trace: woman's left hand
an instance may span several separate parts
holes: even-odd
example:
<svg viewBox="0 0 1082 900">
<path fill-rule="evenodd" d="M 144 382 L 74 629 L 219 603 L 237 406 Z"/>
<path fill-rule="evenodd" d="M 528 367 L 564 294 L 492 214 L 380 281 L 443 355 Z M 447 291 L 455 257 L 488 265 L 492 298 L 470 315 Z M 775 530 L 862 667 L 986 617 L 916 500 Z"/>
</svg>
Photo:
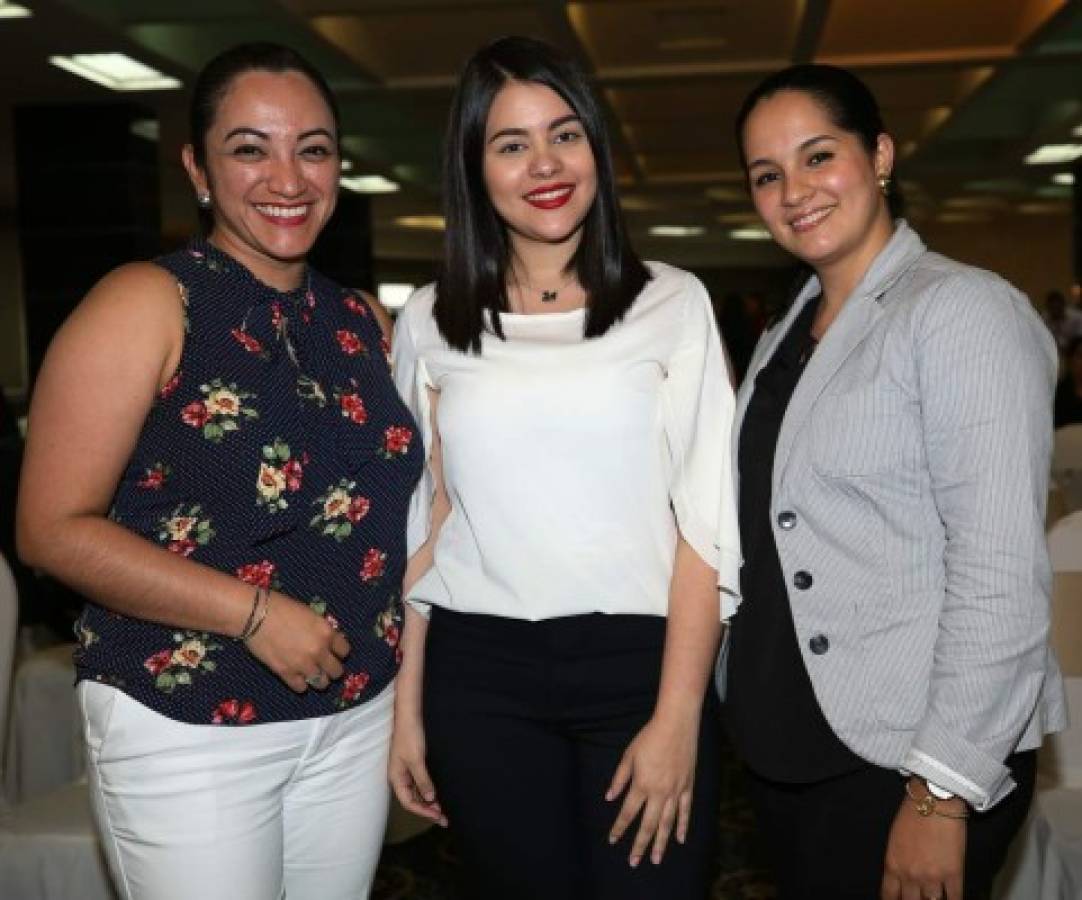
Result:
<svg viewBox="0 0 1082 900">
<path fill-rule="evenodd" d="M 698 716 L 663 721 L 656 713 L 626 748 L 606 794 L 606 800 L 613 801 L 626 790 L 623 804 L 610 832 L 609 843 L 616 843 L 641 811 L 641 819 L 628 861 L 632 867 L 638 865 L 652 841 L 651 861 L 660 864 L 675 824 L 676 839 L 680 844 L 686 840 L 691 808 L 699 724 Z"/>
<path fill-rule="evenodd" d="M 966 820 L 933 815 L 921 816 L 912 801 L 905 797 L 895 817 L 888 840 L 881 893 L 883 900 L 962 900 L 964 863 L 967 833 Z M 947 812 L 960 814 L 965 812 L 964 800 L 956 798 L 948 801 L 938 801 L 938 806 Z M 915 788 L 918 792 L 924 790 L 922 785 Z"/>
</svg>

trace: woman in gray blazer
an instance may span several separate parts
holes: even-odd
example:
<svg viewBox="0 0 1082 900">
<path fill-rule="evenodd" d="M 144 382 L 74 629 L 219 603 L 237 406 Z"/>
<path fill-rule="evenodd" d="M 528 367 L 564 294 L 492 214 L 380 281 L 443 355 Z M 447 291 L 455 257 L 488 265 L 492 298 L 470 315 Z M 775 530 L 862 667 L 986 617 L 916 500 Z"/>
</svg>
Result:
<svg viewBox="0 0 1082 900">
<path fill-rule="evenodd" d="M 930 253 L 906 222 L 891 215 L 893 148 L 872 95 L 854 75 L 831 66 L 792 67 L 768 78 L 750 94 L 737 120 L 737 136 L 754 205 L 776 241 L 809 268 L 807 278 L 787 313 L 760 340 L 738 399 L 733 455 L 738 467 L 743 603 L 735 616 L 717 669 L 729 730 L 748 767 L 754 805 L 768 844 L 783 898 L 935 899 L 984 898 L 1033 794 L 1034 748 L 1066 719 L 1060 677 L 1047 643 L 1051 575 L 1043 533 L 1056 359 L 1054 343 L 1023 295 L 997 276 Z"/>
</svg>

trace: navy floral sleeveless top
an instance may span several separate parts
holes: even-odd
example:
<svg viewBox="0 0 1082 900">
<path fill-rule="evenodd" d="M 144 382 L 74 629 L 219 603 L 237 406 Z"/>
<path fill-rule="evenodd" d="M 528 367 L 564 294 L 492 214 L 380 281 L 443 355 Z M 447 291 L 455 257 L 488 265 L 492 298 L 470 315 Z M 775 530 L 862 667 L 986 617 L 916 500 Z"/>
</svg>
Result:
<svg viewBox="0 0 1082 900">
<path fill-rule="evenodd" d="M 310 718 L 351 708 L 378 694 L 393 679 L 398 663 L 407 504 L 422 468 L 422 447 L 412 417 L 397 394 L 389 373 L 386 341 L 366 301 L 310 269 L 298 290 L 282 293 L 264 284 L 234 259 L 203 240 L 186 248 L 156 261 L 175 276 L 185 308 L 186 338 L 179 367 L 152 407 L 115 496 L 110 515 L 117 522 L 165 549 L 231 574 L 253 586 L 264 585 L 300 601 L 331 620 L 348 637 L 352 650 L 344 662 L 345 674 L 326 691 L 293 692 L 239 643 L 226 636 L 174 628 L 130 618 L 89 603 L 77 623 L 77 676 L 114 685 L 157 712 L 187 723 L 234 725 Z"/>
</svg>

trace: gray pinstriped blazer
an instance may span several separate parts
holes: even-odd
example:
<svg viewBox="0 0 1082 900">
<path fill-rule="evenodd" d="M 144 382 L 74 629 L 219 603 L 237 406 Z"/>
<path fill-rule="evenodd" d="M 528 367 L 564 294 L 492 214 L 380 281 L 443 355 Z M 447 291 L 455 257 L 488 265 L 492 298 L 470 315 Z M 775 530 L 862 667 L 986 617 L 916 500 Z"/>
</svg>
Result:
<svg viewBox="0 0 1082 900">
<path fill-rule="evenodd" d="M 931 253 L 903 220 L 818 346 L 791 398 L 778 438 L 774 467 L 771 518 L 803 658 L 826 718 L 839 737 L 857 754 L 878 765 L 915 772 L 967 799 L 979 811 L 996 803 L 1014 787 L 1003 761 L 1011 751 L 1037 747 L 1043 735 L 1066 726 L 1065 700 L 1057 663 L 1047 644 L 1051 581 L 1044 531 L 1056 358 L 1055 343 L 1022 294 L 998 277 Z M 820 292 L 812 277 L 783 320 L 762 335 L 737 398 L 732 458 L 755 378 L 804 304 Z M 785 530 L 776 524 L 782 511 L 796 513 L 796 526 Z M 792 582 L 798 570 L 812 575 L 812 585 L 801 591 Z M 724 647 L 717 671 L 718 690 L 724 696 Z"/>
</svg>

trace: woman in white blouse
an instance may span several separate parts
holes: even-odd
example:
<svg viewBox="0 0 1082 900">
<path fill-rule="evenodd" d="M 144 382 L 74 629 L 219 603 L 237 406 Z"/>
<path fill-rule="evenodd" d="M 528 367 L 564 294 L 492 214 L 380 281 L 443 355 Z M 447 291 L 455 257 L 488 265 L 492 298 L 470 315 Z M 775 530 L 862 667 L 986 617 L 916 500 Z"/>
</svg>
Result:
<svg viewBox="0 0 1082 900">
<path fill-rule="evenodd" d="M 416 493 L 410 523 L 406 621 L 390 775 L 405 807 L 454 828 L 473 898 L 690 898 L 706 896 L 716 828 L 717 762 L 716 702 L 706 691 L 722 619 L 734 609 L 739 551 L 729 464 L 732 394 L 707 294 L 695 277 L 661 263 L 642 264 L 629 245 L 619 209 L 602 115 L 581 73 L 548 46 L 526 38 L 505 38 L 479 51 L 466 66 L 454 101 L 445 151 L 446 249 L 441 278 L 413 295 L 399 319 L 394 350 L 395 377 L 424 431 L 429 476 Z"/>
</svg>

